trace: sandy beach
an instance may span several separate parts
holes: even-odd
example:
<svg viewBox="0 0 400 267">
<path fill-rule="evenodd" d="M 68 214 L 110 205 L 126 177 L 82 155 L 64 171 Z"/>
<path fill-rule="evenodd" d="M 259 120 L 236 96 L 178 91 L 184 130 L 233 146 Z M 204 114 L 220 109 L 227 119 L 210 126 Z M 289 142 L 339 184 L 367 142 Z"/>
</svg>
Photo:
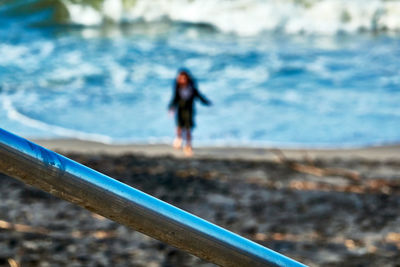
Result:
<svg viewBox="0 0 400 267">
<path fill-rule="evenodd" d="M 35 140 L 41 145 L 58 152 L 101 172 L 268 247 L 311 266 L 398 266 L 400 259 L 400 146 L 377 147 L 361 149 L 319 150 L 256 148 L 196 148 L 194 158 L 184 158 L 182 151 L 175 151 L 168 145 L 111 145 L 75 140 Z M 201 260 L 81 208 L 21 183 L 9 177 L 1 176 L 0 211 L 0 266 L 214 266 Z"/>
<path fill-rule="evenodd" d="M 138 144 L 114 145 L 88 141 L 83 141 L 75 139 L 58 139 L 56 140 L 31 140 L 34 142 L 49 149 L 66 153 L 103 154 L 119 155 L 129 153 L 140 154 L 146 156 L 171 156 L 183 159 L 184 155 L 181 151 L 172 149 L 170 145 L 164 144 Z M 353 149 L 280 149 L 288 158 L 295 159 L 302 159 L 305 157 L 331 159 L 336 158 L 344 158 L 348 159 L 355 158 L 374 160 L 400 160 L 400 144 L 395 145 L 381 146 Z M 233 159 L 256 160 L 274 160 L 276 155 L 273 151 L 278 148 L 225 147 L 196 147 L 194 158 Z"/>
</svg>

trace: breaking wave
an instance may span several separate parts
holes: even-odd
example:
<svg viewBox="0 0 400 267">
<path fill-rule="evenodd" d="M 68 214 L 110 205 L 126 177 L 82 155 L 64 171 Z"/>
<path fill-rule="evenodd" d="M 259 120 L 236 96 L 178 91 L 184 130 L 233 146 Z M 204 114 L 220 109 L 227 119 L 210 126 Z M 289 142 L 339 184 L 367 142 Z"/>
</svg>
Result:
<svg viewBox="0 0 400 267">
<path fill-rule="evenodd" d="M 0 7 L 0 12 L 5 12 L 11 14 L 42 13 L 47 14 L 47 20 L 56 23 L 86 26 L 100 26 L 108 23 L 115 24 L 134 24 L 138 22 L 151 22 L 186 23 L 197 25 L 209 25 L 222 32 L 248 36 L 257 35 L 264 32 L 281 32 L 291 34 L 316 34 L 331 35 L 340 33 L 379 32 L 400 33 L 400 1 L 374 0 L 351 0 L 228 0 L 156 0 L 152 1 L 144 0 L 44 0 L 16 1 L 6 0 Z"/>
</svg>

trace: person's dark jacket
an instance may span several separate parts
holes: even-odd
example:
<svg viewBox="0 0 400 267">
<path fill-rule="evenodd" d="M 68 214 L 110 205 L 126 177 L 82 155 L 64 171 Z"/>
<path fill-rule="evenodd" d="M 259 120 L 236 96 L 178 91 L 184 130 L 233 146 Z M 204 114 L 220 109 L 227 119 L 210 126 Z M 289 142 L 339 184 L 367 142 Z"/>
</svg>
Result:
<svg viewBox="0 0 400 267">
<path fill-rule="evenodd" d="M 169 109 L 176 109 L 177 120 L 178 126 L 188 128 L 194 127 L 194 116 L 195 112 L 194 105 L 194 100 L 198 99 L 205 105 L 211 105 L 211 102 L 207 98 L 202 95 L 196 87 L 192 85 L 188 85 L 193 89 L 192 93 L 190 97 L 186 99 L 181 98 L 179 91 L 180 89 L 177 84 L 175 87 L 174 93 L 169 105 Z"/>
</svg>

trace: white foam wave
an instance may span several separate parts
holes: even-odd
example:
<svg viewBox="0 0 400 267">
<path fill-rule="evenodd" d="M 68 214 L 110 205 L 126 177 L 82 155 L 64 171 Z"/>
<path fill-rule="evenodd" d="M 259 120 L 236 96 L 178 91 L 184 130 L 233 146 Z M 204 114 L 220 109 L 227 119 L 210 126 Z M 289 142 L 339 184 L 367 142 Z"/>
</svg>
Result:
<svg viewBox="0 0 400 267">
<path fill-rule="evenodd" d="M 77 4 L 71 2 L 67 0 L 63 1 L 63 2 L 68 11 L 71 22 L 87 26 L 100 25 L 103 21 L 103 15 L 93 7 L 87 5 Z"/>
<path fill-rule="evenodd" d="M 3 94 L 2 97 L 2 102 L 3 106 L 7 113 L 8 118 L 19 122 L 30 127 L 38 129 L 49 132 L 62 137 L 72 138 L 76 139 L 101 142 L 108 144 L 112 143 L 113 139 L 111 137 L 99 134 L 89 133 L 84 132 L 70 129 L 54 125 L 48 124 L 44 122 L 31 118 L 21 113 L 14 107 L 10 98 Z"/>
<path fill-rule="evenodd" d="M 64 0 L 72 22 L 84 25 L 99 25 L 108 19 L 117 23 L 125 21 L 138 21 L 155 22 L 166 18 L 173 21 L 206 24 L 212 25 L 223 32 L 234 33 L 241 35 L 254 35 L 266 31 L 280 31 L 292 34 L 304 33 L 309 34 L 334 34 L 340 32 L 346 32 L 351 33 L 361 31 L 387 31 L 400 32 L 400 1 L 371 0 L 367 3 L 363 0 L 354 0 L 350 1 L 344 0 L 272 0 L 268 1 L 254 0 L 234 0 L 228 1 L 218 0 L 156 0 L 152 1 L 144 0 L 126 1 L 116 0 L 104 0 L 102 9 L 96 9 L 88 5 L 72 3 L 68 0 Z"/>
<path fill-rule="evenodd" d="M 24 56 L 29 53 L 29 49 L 27 47 L 20 45 L 15 45 L 1 44 L 0 47 L 0 53 L 3 57 L 0 57 L 0 66 L 3 65 L 5 66 L 13 64 L 19 64 L 24 62 L 23 59 Z"/>
<path fill-rule="evenodd" d="M 123 4 L 121 0 L 105 0 L 103 4 L 103 12 L 106 17 L 114 21 L 121 21 L 123 12 Z"/>
</svg>

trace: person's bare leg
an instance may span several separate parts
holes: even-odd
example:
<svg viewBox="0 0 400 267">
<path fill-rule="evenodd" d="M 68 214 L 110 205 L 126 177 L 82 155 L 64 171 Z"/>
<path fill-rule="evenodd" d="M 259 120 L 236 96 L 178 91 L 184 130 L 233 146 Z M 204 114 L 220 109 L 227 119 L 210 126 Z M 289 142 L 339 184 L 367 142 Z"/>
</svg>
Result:
<svg viewBox="0 0 400 267">
<path fill-rule="evenodd" d="M 193 140 L 191 140 L 192 138 L 191 133 L 191 129 L 187 129 L 186 132 L 186 145 L 184 149 L 184 152 L 186 156 L 191 156 L 193 155 L 193 151 L 191 141 Z"/>
<path fill-rule="evenodd" d="M 173 143 L 173 147 L 176 149 L 180 149 L 182 145 L 182 129 L 179 127 L 177 127 L 176 131 L 176 135 L 177 135 Z"/>
</svg>

